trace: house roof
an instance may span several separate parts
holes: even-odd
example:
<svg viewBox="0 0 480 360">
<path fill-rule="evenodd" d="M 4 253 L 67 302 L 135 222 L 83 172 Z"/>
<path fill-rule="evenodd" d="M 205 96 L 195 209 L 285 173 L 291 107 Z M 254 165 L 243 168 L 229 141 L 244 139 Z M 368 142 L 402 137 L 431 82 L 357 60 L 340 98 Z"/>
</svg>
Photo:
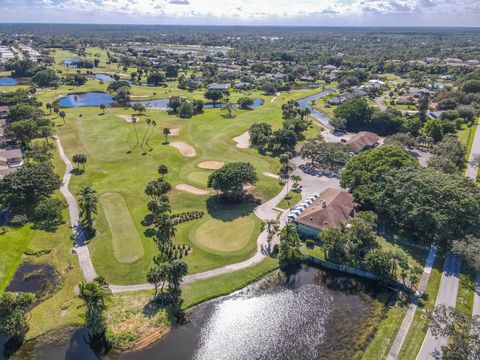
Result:
<svg viewBox="0 0 480 360">
<path fill-rule="evenodd" d="M 353 197 L 350 193 L 334 188 L 328 188 L 322 192 L 312 205 L 307 208 L 299 217 L 295 219 L 296 223 L 302 224 L 316 229 L 323 230 L 330 227 L 335 227 L 339 226 L 340 222 L 345 222 L 354 216 L 355 208 Z"/>
<path fill-rule="evenodd" d="M 6 150 L 0 151 L 0 159 L 8 160 L 13 159 L 22 158 L 22 151 L 19 149 L 12 149 L 10 150 Z"/>
<path fill-rule="evenodd" d="M 363 131 L 362 131 L 353 136 L 348 142 L 347 140 L 347 145 L 353 150 L 351 151 L 357 152 L 362 151 L 365 147 L 370 146 L 372 146 L 378 143 L 379 139 L 377 135 L 371 132 Z"/>
<path fill-rule="evenodd" d="M 208 85 L 207 86 L 208 89 L 225 90 L 229 89 L 229 84 L 223 83 L 212 83 Z"/>
<path fill-rule="evenodd" d="M 0 113 L 7 113 L 9 109 L 9 107 L 7 106 L 0 106 Z"/>
</svg>

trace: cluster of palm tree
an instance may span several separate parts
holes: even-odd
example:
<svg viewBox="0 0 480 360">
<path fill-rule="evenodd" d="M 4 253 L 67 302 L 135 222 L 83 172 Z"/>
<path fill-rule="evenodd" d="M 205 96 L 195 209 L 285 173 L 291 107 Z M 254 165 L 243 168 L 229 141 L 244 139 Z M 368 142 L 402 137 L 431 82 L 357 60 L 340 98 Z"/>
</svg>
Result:
<svg viewBox="0 0 480 360">
<path fill-rule="evenodd" d="M 168 300 L 176 303 L 180 295 L 180 285 L 181 279 L 188 273 L 188 267 L 185 262 L 177 258 L 172 251 L 172 240 L 176 232 L 175 221 L 172 219 L 168 193 L 171 189 L 171 185 L 164 179 L 168 172 L 168 167 L 163 164 L 158 167 L 158 172 L 161 177 L 148 183 L 145 192 L 151 199 L 147 206 L 153 217 L 153 221 L 155 230 L 155 240 L 160 254 L 153 258 L 155 265 L 148 270 L 147 275 L 147 280 L 155 286 L 154 298 L 157 298 L 160 286 L 160 292 L 162 295 L 162 301 Z M 168 283 L 168 297 L 163 296 L 163 290 L 165 283 Z"/>
<path fill-rule="evenodd" d="M 97 277 L 91 282 L 81 282 L 79 285 L 78 297 L 83 301 L 86 308 L 85 319 L 86 327 L 88 328 L 91 339 L 98 339 L 105 340 L 106 322 L 104 313 L 107 308 L 106 303 L 111 294 L 108 284 L 103 277 Z"/>
<path fill-rule="evenodd" d="M 154 130 L 157 124 L 155 120 L 148 118 L 146 120 L 147 127 L 144 134 L 141 143 L 139 140 L 136 124 L 139 120 L 135 117 L 132 117 L 132 123 L 135 131 L 136 143 L 132 150 L 138 146 L 140 145 L 141 148 L 145 151 L 144 145 L 145 145 L 152 150 L 152 148 L 149 144 L 150 139 L 154 132 Z"/>
<path fill-rule="evenodd" d="M 93 215 L 97 213 L 97 200 L 96 191 L 92 188 L 87 186 L 83 186 L 78 194 L 78 199 L 80 210 L 80 215 L 82 219 L 82 224 L 85 232 L 88 237 L 92 237 L 95 233 L 93 222 Z"/>
<path fill-rule="evenodd" d="M 261 229 L 262 233 L 265 229 L 267 232 L 267 240 L 269 248 L 270 249 L 271 242 L 280 229 L 280 226 L 277 220 L 271 219 L 266 219 L 262 224 Z"/>
</svg>

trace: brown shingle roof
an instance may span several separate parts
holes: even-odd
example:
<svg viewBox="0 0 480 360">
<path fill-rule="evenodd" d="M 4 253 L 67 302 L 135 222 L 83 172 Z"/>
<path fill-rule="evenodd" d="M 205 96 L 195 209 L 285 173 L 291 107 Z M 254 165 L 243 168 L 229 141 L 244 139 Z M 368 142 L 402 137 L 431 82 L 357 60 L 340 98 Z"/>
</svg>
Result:
<svg viewBox="0 0 480 360">
<path fill-rule="evenodd" d="M 350 218 L 354 216 L 355 208 L 353 197 L 350 193 L 340 190 L 332 188 L 328 188 L 320 194 L 316 201 L 302 213 L 299 217 L 295 219 L 295 223 L 303 224 L 316 229 L 323 230 L 330 227 L 337 227 L 340 222 L 347 222 Z M 326 206 L 323 205 L 325 200 Z"/>
<path fill-rule="evenodd" d="M 378 141 L 379 139 L 377 135 L 371 132 L 363 131 L 361 131 L 351 138 L 347 143 L 347 144 L 354 152 L 358 152 L 362 151 L 365 147 L 374 145 L 379 142 Z"/>
</svg>

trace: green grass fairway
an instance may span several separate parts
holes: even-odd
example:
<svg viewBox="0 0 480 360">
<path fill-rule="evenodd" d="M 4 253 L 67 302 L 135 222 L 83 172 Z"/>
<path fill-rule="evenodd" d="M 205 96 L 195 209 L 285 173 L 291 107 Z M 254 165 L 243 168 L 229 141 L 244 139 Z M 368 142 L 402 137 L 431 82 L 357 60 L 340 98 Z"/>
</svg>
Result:
<svg viewBox="0 0 480 360">
<path fill-rule="evenodd" d="M 220 252 L 225 252 L 238 251 L 244 248 L 248 243 L 255 229 L 255 221 L 250 217 L 242 217 L 229 222 L 225 222 L 221 220 L 212 218 L 202 223 L 192 234 L 192 241 L 205 248 Z"/>
<path fill-rule="evenodd" d="M 132 218 L 128 210 L 127 205 L 123 196 L 117 193 L 106 193 L 101 196 L 100 201 L 103 211 L 111 232 L 111 237 L 114 256 L 120 263 L 130 263 L 135 261 L 142 257 L 144 253 L 144 249 L 143 244 L 139 236 Z"/>
</svg>

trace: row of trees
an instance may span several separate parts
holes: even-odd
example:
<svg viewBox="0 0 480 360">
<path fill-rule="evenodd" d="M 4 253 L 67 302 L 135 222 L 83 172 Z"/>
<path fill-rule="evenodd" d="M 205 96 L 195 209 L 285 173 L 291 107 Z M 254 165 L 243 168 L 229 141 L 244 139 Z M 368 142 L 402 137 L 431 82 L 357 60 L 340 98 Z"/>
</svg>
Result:
<svg viewBox="0 0 480 360">
<path fill-rule="evenodd" d="M 159 166 L 158 171 L 161 177 L 148 183 L 145 191 L 146 195 L 150 197 L 147 207 L 153 219 L 155 238 L 159 254 L 153 258 L 154 264 L 147 272 L 147 281 L 153 284 L 155 289 L 153 298 L 157 298 L 160 291 L 162 301 L 177 303 L 180 297 L 180 284 L 182 279 L 188 272 L 188 266 L 183 260 L 175 258 L 175 252 L 171 251 L 173 239 L 175 235 L 176 229 L 175 223 L 171 216 L 171 209 L 168 194 L 171 189 L 171 185 L 164 179 L 168 172 L 168 167 L 163 164 Z M 166 294 L 163 292 L 165 284 L 168 284 L 168 290 Z"/>
<path fill-rule="evenodd" d="M 340 183 L 343 187 L 352 188 L 355 200 L 365 208 L 374 209 L 380 214 L 386 217 L 418 238 L 432 240 L 437 235 L 443 240 L 450 240 L 461 239 L 468 235 L 478 235 L 480 231 L 480 191 L 472 181 L 460 175 L 445 173 L 432 168 L 424 168 L 419 166 L 416 160 L 412 158 L 401 149 L 395 146 L 384 146 L 362 153 L 348 161 L 342 174 Z"/>
</svg>

